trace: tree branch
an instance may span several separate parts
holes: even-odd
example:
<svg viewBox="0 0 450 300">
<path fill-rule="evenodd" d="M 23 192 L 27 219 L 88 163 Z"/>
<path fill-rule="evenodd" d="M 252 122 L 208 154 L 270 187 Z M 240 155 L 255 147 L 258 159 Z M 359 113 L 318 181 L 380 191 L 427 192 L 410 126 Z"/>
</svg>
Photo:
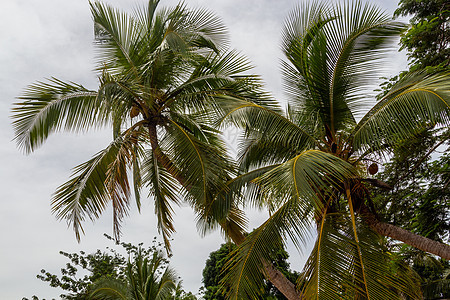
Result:
<svg viewBox="0 0 450 300">
<path fill-rule="evenodd" d="M 444 139 L 438 143 L 425 154 L 406 174 L 399 179 L 398 178 L 397 182 L 401 182 L 402 181 L 415 170 L 419 167 L 421 163 L 441 145 L 445 142 L 447 141 Z"/>
<path fill-rule="evenodd" d="M 392 190 L 393 188 L 393 187 L 386 183 L 382 181 L 377 179 L 365 178 L 363 179 L 361 179 L 361 181 L 370 183 L 372 185 L 376 187 L 377 187 L 388 190 Z"/>
</svg>

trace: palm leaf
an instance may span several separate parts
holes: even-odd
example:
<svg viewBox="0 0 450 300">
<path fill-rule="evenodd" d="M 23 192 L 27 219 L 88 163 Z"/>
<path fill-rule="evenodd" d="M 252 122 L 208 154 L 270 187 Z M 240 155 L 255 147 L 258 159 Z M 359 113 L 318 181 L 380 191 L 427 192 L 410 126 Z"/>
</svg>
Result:
<svg viewBox="0 0 450 300">
<path fill-rule="evenodd" d="M 108 300 L 120 300 L 118 299 L 126 300 L 131 298 L 128 288 L 126 284 L 120 280 L 114 278 L 110 278 L 104 277 L 95 282 L 91 287 L 91 291 L 89 295 L 91 299 Z"/>
<path fill-rule="evenodd" d="M 167 133 L 161 142 L 161 146 L 176 165 L 181 172 L 186 184 L 185 188 L 189 193 L 189 199 L 194 207 L 200 208 L 207 204 L 212 194 L 221 189 L 224 184 L 228 179 L 231 168 L 226 157 L 222 142 L 217 139 L 214 132 L 209 133 L 202 128 L 204 135 L 195 135 L 196 131 L 192 129 L 192 123 L 186 118 L 177 118 L 168 120 Z M 177 117 L 173 114 L 172 117 Z"/>
<path fill-rule="evenodd" d="M 382 59 L 394 46 L 395 39 L 406 26 L 401 23 L 392 21 L 390 17 L 375 6 L 356 1 L 345 5 L 336 4 L 333 10 L 336 14 L 336 20 L 325 25 L 325 32 L 329 42 L 328 49 L 329 57 L 328 68 L 331 80 L 329 96 L 329 103 L 331 128 L 340 129 L 345 128 L 346 120 L 351 119 L 351 124 L 355 124 L 354 116 L 365 106 L 371 103 L 366 95 L 368 90 L 373 86 L 373 82 L 378 79 L 379 70 L 384 67 Z"/>
<path fill-rule="evenodd" d="M 255 298 L 261 290 L 263 279 L 263 268 L 264 262 L 269 261 L 271 251 L 285 243 L 286 236 L 290 237 L 299 248 L 310 227 L 310 218 L 324 207 L 318 192 L 330 195 L 336 187 L 340 186 L 345 179 L 356 175 L 351 165 L 330 154 L 315 150 L 310 150 L 302 153 L 285 163 L 270 170 L 253 181 L 261 187 L 260 201 L 268 203 L 269 207 L 273 207 L 275 211 L 266 222 L 251 233 L 245 240 L 233 253 L 226 267 L 227 274 L 223 282 L 229 287 L 228 296 L 233 299 Z"/>
<path fill-rule="evenodd" d="M 290 158 L 293 154 L 297 154 L 304 150 L 315 146 L 316 139 L 307 132 L 276 111 L 249 101 L 223 96 L 221 105 L 223 112 L 223 120 L 232 123 L 237 126 L 246 130 L 244 136 L 252 139 L 250 143 L 246 144 L 241 152 L 242 169 L 246 171 L 250 167 L 259 167 L 259 158 L 263 158 L 269 164 L 278 162 L 284 158 Z M 272 146 L 280 152 L 270 150 Z"/>
<path fill-rule="evenodd" d="M 191 34 L 194 34 L 191 44 L 202 49 L 209 48 L 216 52 L 220 52 L 226 48 L 229 40 L 227 30 L 222 20 L 207 9 L 199 8 L 201 9 L 190 10 L 188 15 L 187 22 L 190 26 L 184 26 L 184 29 Z"/>
<path fill-rule="evenodd" d="M 155 212 L 158 223 L 158 231 L 162 234 L 166 249 L 170 252 L 170 237 L 175 230 L 173 223 L 173 218 L 172 216 L 174 212 L 171 203 L 178 205 L 180 202 L 176 195 L 180 192 L 175 181 L 165 169 L 160 167 L 156 160 L 152 151 L 147 151 L 145 154 L 145 158 L 142 164 L 142 174 L 143 172 L 142 181 L 144 183 L 148 183 L 150 192 L 149 196 L 153 197 L 155 208 Z"/>
<path fill-rule="evenodd" d="M 46 140 L 50 133 L 63 129 L 70 131 L 79 132 L 85 130 L 90 127 L 98 127 L 103 126 L 105 122 L 105 118 L 99 115 L 102 105 L 97 96 L 97 92 L 89 90 L 80 85 L 71 82 L 67 83 L 55 78 L 51 78 L 48 83 L 42 82 L 31 85 L 27 88 L 22 96 L 18 98 L 24 102 L 17 102 L 12 110 L 13 114 L 13 125 L 15 132 L 15 139 L 19 147 L 28 152 L 32 152 Z"/>
<path fill-rule="evenodd" d="M 295 238 L 304 236 L 307 229 L 303 227 L 304 221 L 306 216 L 299 210 L 300 206 L 297 198 L 291 198 L 272 215 L 269 219 L 247 236 L 245 240 L 230 254 L 229 260 L 224 267 L 224 271 L 225 275 L 220 283 L 227 289 L 227 299 L 256 299 L 263 292 L 264 272 L 263 266 L 264 262 L 270 261 L 270 254 L 274 249 L 278 249 L 283 245 L 287 232 Z"/>
<path fill-rule="evenodd" d="M 291 103 L 295 105 L 297 111 L 310 115 L 314 115 L 319 118 L 321 123 L 325 123 L 324 115 L 325 113 L 323 103 L 328 96 L 329 86 L 329 75 L 326 71 L 327 67 L 327 60 L 326 39 L 323 33 L 323 27 L 335 18 L 330 14 L 330 6 L 319 2 L 313 2 L 311 3 L 306 3 L 296 8 L 288 17 L 285 23 L 283 33 L 283 51 L 288 61 L 282 61 L 282 73 L 284 81 L 284 87 L 290 98 Z"/>
<path fill-rule="evenodd" d="M 115 140 L 105 149 L 96 154 L 92 159 L 74 168 L 72 179 L 59 187 L 55 193 L 52 200 L 52 210 L 56 215 L 58 219 L 66 219 L 69 225 L 72 225 L 77 239 L 80 240 L 80 232 L 83 232 L 82 223 L 87 216 L 92 220 L 97 219 L 105 209 L 109 201 L 113 201 L 114 225 L 114 229 L 116 237 L 120 234 L 119 227 L 121 219 L 127 212 L 129 204 L 129 192 L 128 179 L 126 170 L 133 156 L 130 136 L 121 136 Z"/>
<path fill-rule="evenodd" d="M 96 45 L 99 47 L 98 56 L 98 70 L 108 69 L 115 74 L 122 73 L 122 74 L 131 73 L 134 77 L 138 77 L 138 65 L 132 59 L 138 51 L 136 42 L 140 41 L 140 32 L 133 19 L 126 14 L 106 4 L 99 2 L 91 2 L 90 5 L 94 23 Z"/>
<path fill-rule="evenodd" d="M 366 150 L 370 148 L 380 149 L 385 144 L 392 146 L 400 140 L 403 140 L 413 135 L 426 127 L 432 127 L 438 124 L 443 126 L 450 124 L 450 93 L 448 87 L 448 82 L 450 77 L 450 73 L 445 73 L 432 75 L 424 77 L 424 74 L 414 74 L 407 76 L 401 81 L 363 117 L 354 130 L 349 139 L 352 142 L 354 151 Z"/>
<path fill-rule="evenodd" d="M 293 197 L 297 197 L 306 203 L 310 209 L 315 209 L 316 213 L 322 212 L 326 199 L 335 194 L 345 180 L 357 176 L 356 170 L 348 163 L 335 156 L 319 150 L 307 150 L 256 179 L 255 183 L 261 186 L 264 201 L 271 206 L 276 207 L 282 203 L 286 199 Z"/>
<path fill-rule="evenodd" d="M 236 207 L 245 207 L 249 205 L 253 205 L 261 209 L 263 207 L 261 202 L 260 195 L 261 191 L 258 185 L 254 184 L 253 180 L 279 165 L 272 165 L 242 174 L 230 179 L 222 189 L 217 191 L 216 193 L 204 208 L 198 212 L 197 219 L 197 227 L 203 236 L 209 231 L 216 229 L 219 225 L 224 232 L 226 237 L 235 236 L 239 238 L 235 233 L 236 231 L 243 233 L 247 227 L 247 220 L 243 211 Z"/>
<path fill-rule="evenodd" d="M 357 1 L 343 5 L 328 6 L 319 2 L 304 5 L 293 12 L 289 17 L 283 33 L 283 49 L 288 61 L 282 64 L 283 75 L 285 82 L 285 88 L 290 96 L 292 103 L 296 105 L 295 110 L 301 114 L 317 118 L 313 123 L 320 122 L 328 127 L 332 135 L 337 131 L 355 124 L 355 117 L 367 103 L 366 91 L 371 85 L 378 73 L 374 72 L 382 67 L 380 59 L 392 45 L 392 38 L 399 34 L 404 27 L 401 23 L 391 21 L 389 17 L 381 12 L 378 8 Z"/>
<path fill-rule="evenodd" d="M 218 54 L 212 54 L 206 57 L 202 56 L 198 56 L 194 57 L 192 62 L 195 67 L 189 78 L 167 94 L 168 101 L 163 105 L 179 110 L 198 110 L 202 111 L 207 110 L 209 114 L 218 109 L 217 104 L 221 99 L 216 97 L 225 94 L 241 98 L 256 99 L 260 102 L 264 102 L 267 97 L 260 90 L 260 82 L 256 76 L 244 75 L 244 72 L 250 70 L 252 67 L 246 58 L 235 51 L 229 51 Z"/>
<path fill-rule="evenodd" d="M 420 299 L 420 292 L 417 282 L 414 277 L 408 276 L 401 269 L 405 266 L 394 265 L 388 252 L 382 247 L 381 238 L 374 233 L 359 219 L 354 219 L 349 215 L 329 213 L 323 217 L 315 247 L 312 252 L 306 264 L 301 280 L 306 283 L 302 291 L 307 299 L 354 299 L 358 297 L 365 299 L 403 299 L 402 296 L 408 296 L 414 299 Z"/>
</svg>

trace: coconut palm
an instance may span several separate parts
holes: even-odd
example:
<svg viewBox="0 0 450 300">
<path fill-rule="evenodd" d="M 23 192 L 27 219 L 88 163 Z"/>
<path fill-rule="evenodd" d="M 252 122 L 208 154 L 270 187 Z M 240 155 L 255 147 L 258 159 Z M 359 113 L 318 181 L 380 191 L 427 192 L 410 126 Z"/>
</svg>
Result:
<svg viewBox="0 0 450 300">
<path fill-rule="evenodd" d="M 233 169 L 217 130 L 209 125 L 217 94 L 254 98 L 259 96 L 256 77 L 240 75 L 251 68 L 246 59 L 233 50 L 227 50 L 227 36 L 225 28 L 218 18 L 204 9 L 188 9 L 184 4 L 157 10 L 159 0 L 150 0 L 147 5 L 131 14 L 127 14 L 99 2 L 90 3 L 95 29 L 95 45 L 98 51 L 97 70 L 99 84 L 97 89 L 88 89 L 81 85 L 54 78 L 30 85 L 13 108 L 14 127 L 18 146 L 28 153 L 39 147 L 51 133 L 62 130 L 76 132 L 107 126 L 113 130 L 113 141 L 103 150 L 94 155 L 92 159 L 76 167 L 70 180 L 58 188 L 52 199 L 52 208 L 58 219 L 66 219 L 73 228 L 78 240 L 83 231 L 82 224 L 86 218 L 97 219 L 110 202 L 113 209 L 115 236 L 120 234 L 120 221 L 129 211 L 132 189 L 139 209 L 142 189 L 148 187 L 149 194 L 154 200 L 159 229 L 167 245 L 174 228 L 172 222 L 173 205 L 185 199 L 200 213 L 213 191 L 223 188 Z M 217 218 L 231 220 L 235 230 L 240 230 L 243 219 L 238 210 L 233 208 L 233 213 L 225 215 L 231 208 L 229 202 L 227 207 L 221 206 L 222 215 Z M 211 223 L 214 211 L 209 210 L 204 216 L 209 218 L 205 224 Z"/>
<path fill-rule="evenodd" d="M 140 206 L 142 189 L 147 188 L 154 202 L 159 229 L 163 236 L 166 246 L 170 252 L 169 236 L 175 231 L 172 217 L 174 205 L 186 200 L 198 214 L 199 227 L 202 232 L 218 227 L 236 242 L 244 240 L 245 216 L 235 205 L 233 197 L 222 197 L 221 201 L 211 201 L 218 191 L 228 191 L 226 184 L 236 169 L 227 155 L 218 131 L 211 126 L 219 95 L 227 95 L 270 106 L 271 100 L 259 90 L 259 78 L 242 74 L 251 68 L 247 60 L 236 52 L 227 49 L 227 37 L 225 28 L 218 18 L 206 10 L 191 10 L 182 3 L 173 8 L 157 9 L 159 0 L 150 0 L 147 5 L 129 15 L 99 2 L 90 3 L 95 27 L 95 44 L 98 51 L 97 68 L 99 87 L 94 90 L 75 83 L 53 78 L 29 86 L 13 109 L 13 122 L 18 146 L 28 153 L 34 151 L 55 131 L 83 132 L 91 128 L 110 126 L 113 132 L 113 141 L 91 159 L 75 168 L 71 179 L 59 187 L 53 197 L 52 208 L 58 218 L 66 220 L 73 228 L 78 240 L 83 232 L 82 224 L 88 218 L 94 220 L 100 216 L 108 204 L 112 204 L 115 237 L 119 237 L 121 220 L 129 212 L 131 193 L 135 194 L 138 210 Z M 280 273 L 274 268 L 270 270 L 274 274 Z M 278 280 L 285 280 L 282 275 Z"/>
<path fill-rule="evenodd" d="M 166 266 L 167 262 L 162 254 L 156 250 L 150 260 L 139 251 L 135 257 L 129 259 L 125 273 L 125 282 L 115 278 L 104 277 L 95 282 L 91 287 L 91 291 L 89 295 L 89 299 L 131 300 L 146 300 L 167 299 L 175 292 L 178 279 L 174 270 L 168 266 Z"/>
<path fill-rule="evenodd" d="M 382 56 L 391 47 L 393 39 L 403 30 L 403 25 L 393 21 L 376 7 L 355 1 L 338 4 L 328 4 L 317 2 L 300 6 L 290 14 L 285 24 L 282 48 L 286 57 L 282 64 L 285 89 L 289 98 L 286 112 L 242 99 L 224 96 L 221 105 L 223 120 L 245 129 L 239 158 L 241 174 L 229 182 L 230 191 L 242 189 L 247 193 L 240 201 L 269 209 L 270 218 L 247 237 L 234 253 L 227 267 L 228 274 L 224 282 L 230 287 L 228 297 L 234 299 L 256 298 L 261 286 L 261 271 L 269 260 L 268 253 L 291 238 L 299 248 L 310 230 L 311 224 L 316 224 L 318 239 L 304 269 L 302 279 L 297 284 L 297 298 L 316 299 L 397 299 L 401 297 L 420 298 L 414 277 L 408 269 L 391 261 L 382 236 L 388 236 L 447 259 L 450 259 L 450 247 L 382 222 L 377 219 L 368 191 L 371 185 L 386 187 L 384 183 L 370 177 L 365 169 L 374 161 L 379 161 L 400 141 L 407 139 L 425 127 L 448 126 L 450 122 L 450 73 L 427 75 L 419 73 L 404 76 L 378 103 L 368 92 L 383 66 Z M 377 167 L 374 163 L 368 170 L 372 174 L 376 172 Z"/>
</svg>

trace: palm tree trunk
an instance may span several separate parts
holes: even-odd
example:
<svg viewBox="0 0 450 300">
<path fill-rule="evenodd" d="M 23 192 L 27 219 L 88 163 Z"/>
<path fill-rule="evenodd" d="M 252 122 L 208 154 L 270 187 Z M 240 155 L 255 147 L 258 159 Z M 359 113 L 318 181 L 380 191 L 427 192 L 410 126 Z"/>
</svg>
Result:
<svg viewBox="0 0 450 300">
<path fill-rule="evenodd" d="M 267 278 L 288 300 L 298 300 L 304 299 L 301 293 L 297 291 L 294 284 L 284 276 L 281 272 L 268 262 L 264 262 L 264 271 Z M 154 156 L 159 163 L 183 186 L 188 190 L 190 189 L 177 167 L 172 162 L 160 149 L 157 134 L 156 124 L 150 124 L 148 128 L 150 142 Z M 241 232 L 233 231 L 233 235 L 230 236 L 234 243 L 238 245 L 244 241 L 245 237 Z M 220 222 L 220 224 L 223 228 L 227 226 L 226 222 Z"/>
<path fill-rule="evenodd" d="M 295 284 L 290 281 L 277 269 L 273 265 L 268 262 L 264 261 L 263 264 L 265 274 L 267 278 L 288 300 L 301 300 L 305 299 L 300 291 L 296 290 Z"/>
<path fill-rule="evenodd" d="M 297 291 L 294 283 L 293 283 L 284 276 L 284 274 L 277 269 L 270 263 L 266 261 L 263 261 L 264 274 L 267 279 L 289 300 L 300 300 L 304 299 L 301 292 Z M 241 231 L 232 229 L 233 225 L 229 221 L 225 220 L 224 222 L 220 222 L 221 227 L 224 228 L 225 232 L 229 233 L 228 235 L 233 241 L 237 245 L 241 244 L 245 240 L 245 236 Z"/>
<path fill-rule="evenodd" d="M 361 215 L 370 228 L 379 234 L 385 236 L 401 241 L 409 245 L 421 250 L 441 257 L 447 260 L 450 260 L 450 246 L 413 233 L 399 227 L 386 223 L 379 221 L 375 215 L 364 205 L 363 205 L 360 210 Z"/>
</svg>

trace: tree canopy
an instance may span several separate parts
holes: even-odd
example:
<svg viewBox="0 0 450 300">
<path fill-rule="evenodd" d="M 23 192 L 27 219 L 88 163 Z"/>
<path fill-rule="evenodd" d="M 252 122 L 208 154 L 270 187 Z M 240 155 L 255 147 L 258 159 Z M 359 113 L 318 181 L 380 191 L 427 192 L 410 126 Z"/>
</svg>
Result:
<svg viewBox="0 0 450 300">
<path fill-rule="evenodd" d="M 149 0 L 148 5 L 128 14 L 96 1 L 90 3 L 95 29 L 95 44 L 98 49 L 96 72 L 99 80 L 97 89 L 88 89 L 81 85 L 54 78 L 30 85 L 20 97 L 13 109 L 15 137 L 18 147 L 28 153 L 39 147 L 55 131 L 79 132 L 107 126 L 112 130 L 113 139 L 109 145 L 86 162 L 74 168 L 71 179 L 58 188 L 52 199 L 52 209 L 57 218 L 65 220 L 72 226 L 78 240 L 83 232 L 83 222 L 87 219 L 95 220 L 103 213 L 108 205 L 112 206 L 115 238 L 119 238 L 121 221 L 128 213 L 133 193 L 139 210 L 141 205 L 141 194 L 145 192 L 153 200 L 159 229 L 170 252 L 169 236 L 174 232 L 172 207 L 184 201 L 190 204 L 199 215 L 199 220 L 209 227 L 212 219 L 232 218 L 238 227 L 243 224 L 237 208 L 233 219 L 228 204 L 216 210 L 206 209 L 212 192 L 223 189 L 233 171 L 233 162 L 227 155 L 219 132 L 211 126 L 216 94 L 230 95 L 264 101 L 264 95 L 260 93 L 256 77 L 242 74 L 251 68 L 246 59 L 235 51 L 228 49 L 226 29 L 218 17 L 204 9 L 189 9 L 183 2 L 174 7 L 159 9 L 159 0 Z"/>
<path fill-rule="evenodd" d="M 399 8 L 395 11 L 395 15 L 401 16 L 411 15 L 410 24 L 410 28 L 401 36 L 401 49 L 407 49 L 409 58 L 411 61 L 412 69 L 436 67 L 444 69 L 450 67 L 450 29 L 448 25 L 450 18 L 450 5 L 448 1 L 444 0 L 429 0 L 425 1 L 407 0 L 400 0 L 399 4 Z"/>
</svg>

